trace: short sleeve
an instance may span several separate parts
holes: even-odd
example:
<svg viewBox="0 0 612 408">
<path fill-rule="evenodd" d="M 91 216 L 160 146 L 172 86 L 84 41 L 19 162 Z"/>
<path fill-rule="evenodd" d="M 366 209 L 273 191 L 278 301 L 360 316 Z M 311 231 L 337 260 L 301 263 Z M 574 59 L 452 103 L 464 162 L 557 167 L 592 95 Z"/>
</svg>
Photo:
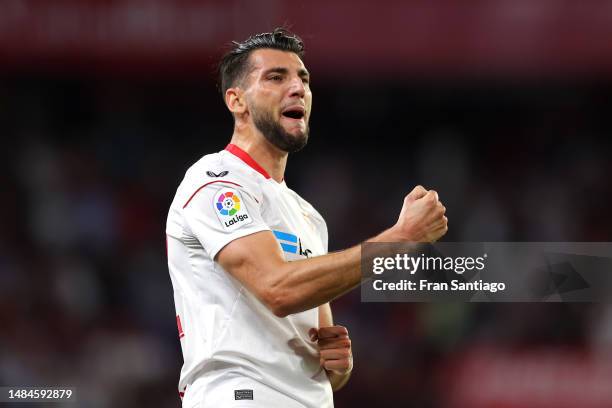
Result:
<svg viewBox="0 0 612 408">
<path fill-rule="evenodd" d="M 250 193 L 244 189 L 222 184 L 215 184 L 203 188 L 195 194 L 183 209 L 186 224 L 213 260 L 221 249 L 233 240 L 261 231 L 270 229 L 262 218 L 260 205 Z"/>
</svg>

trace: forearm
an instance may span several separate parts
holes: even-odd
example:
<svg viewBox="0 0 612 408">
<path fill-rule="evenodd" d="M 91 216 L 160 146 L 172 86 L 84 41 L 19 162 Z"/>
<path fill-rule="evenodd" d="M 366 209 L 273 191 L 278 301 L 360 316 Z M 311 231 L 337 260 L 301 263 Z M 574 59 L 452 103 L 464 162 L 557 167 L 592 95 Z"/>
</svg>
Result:
<svg viewBox="0 0 612 408">
<path fill-rule="evenodd" d="M 348 249 L 313 258 L 285 263 L 280 273 L 276 274 L 275 279 L 272 285 L 272 290 L 277 292 L 284 300 L 288 309 L 287 314 L 295 313 L 313 308 L 325 303 L 349 291 L 359 285 L 361 280 L 360 264 L 361 260 L 361 247 L 359 245 Z"/>
<path fill-rule="evenodd" d="M 416 245 L 409 243 L 418 242 L 433 242 L 447 232 L 447 220 L 444 214 L 445 209 L 437 198 L 437 193 L 433 191 L 426 192 L 423 187 L 417 186 L 405 199 L 398 221 L 394 226 L 368 241 L 397 243 L 397 246 L 358 246 L 342 251 L 313 258 L 290 262 L 286 261 L 277 241 L 271 231 L 260 231 L 232 241 L 219 251 L 215 259 L 222 267 L 256 296 L 276 315 L 280 317 L 310 309 L 331 301 L 359 285 L 362 279 L 360 263 L 367 264 L 372 257 L 391 256 L 398 251 L 404 252 L 413 252 Z"/>
<path fill-rule="evenodd" d="M 271 288 L 282 301 L 284 308 L 282 315 L 296 313 L 313 308 L 330 301 L 357 287 L 361 282 L 362 276 L 361 269 L 362 255 L 370 257 L 376 254 L 362 254 L 362 246 L 358 245 L 346 250 L 308 259 L 290 262 L 285 262 L 280 270 L 272 276 Z M 394 231 L 390 229 L 371 239 L 366 242 L 383 242 L 395 240 Z"/>
</svg>

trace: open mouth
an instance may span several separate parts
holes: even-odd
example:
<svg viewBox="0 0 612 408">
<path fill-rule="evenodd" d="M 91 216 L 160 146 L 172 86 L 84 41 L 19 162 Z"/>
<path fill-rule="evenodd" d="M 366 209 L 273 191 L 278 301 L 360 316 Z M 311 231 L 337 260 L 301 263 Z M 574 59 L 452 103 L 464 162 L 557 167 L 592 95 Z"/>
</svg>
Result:
<svg viewBox="0 0 612 408">
<path fill-rule="evenodd" d="M 304 118 L 305 114 L 305 112 L 303 108 L 299 107 L 290 107 L 282 112 L 282 115 L 288 118 L 294 119 L 298 120 Z"/>
</svg>

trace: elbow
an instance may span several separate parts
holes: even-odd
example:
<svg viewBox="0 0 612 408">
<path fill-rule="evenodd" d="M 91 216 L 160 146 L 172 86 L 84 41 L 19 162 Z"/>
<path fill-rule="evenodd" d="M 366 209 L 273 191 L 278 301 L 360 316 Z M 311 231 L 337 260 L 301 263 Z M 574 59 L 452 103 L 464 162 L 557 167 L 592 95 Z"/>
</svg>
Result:
<svg viewBox="0 0 612 408">
<path fill-rule="evenodd" d="M 284 318 L 292 314 L 287 308 L 281 307 L 279 308 L 271 309 L 273 314 L 277 317 L 280 318 Z"/>
<path fill-rule="evenodd" d="M 295 307 L 295 302 L 289 292 L 285 290 L 272 288 L 267 290 L 266 290 L 262 297 L 263 303 L 274 315 L 280 318 L 283 318 L 291 314 L 296 312 Z"/>
</svg>

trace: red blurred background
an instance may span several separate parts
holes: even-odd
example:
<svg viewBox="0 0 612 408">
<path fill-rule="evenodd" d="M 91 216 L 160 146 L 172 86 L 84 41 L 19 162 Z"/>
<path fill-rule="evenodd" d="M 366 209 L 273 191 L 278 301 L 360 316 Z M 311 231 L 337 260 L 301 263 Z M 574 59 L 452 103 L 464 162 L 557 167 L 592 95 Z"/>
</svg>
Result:
<svg viewBox="0 0 612 408">
<path fill-rule="evenodd" d="M 164 248 L 165 217 L 172 196 L 187 167 L 205 153 L 223 149 L 231 134 L 231 120 L 215 88 L 214 65 L 229 42 L 281 25 L 290 26 L 306 43 L 306 64 L 312 73 L 314 98 L 311 141 L 304 151 L 290 158 L 286 182 L 319 209 L 329 224 L 331 250 L 351 246 L 394 223 L 404 195 L 417 183 L 437 190 L 449 211 L 448 241 L 610 241 L 612 96 L 612 2 L 600 0 L 586 2 L 541 0 L 441 1 L 305 1 L 15 0 L 0 2 L 0 128 L 4 152 L 0 167 L 0 385 L 72 385 L 78 388 L 79 406 L 180 406 L 176 389 L 181 359 Z M 335 396 L 336 406 L 485 407 L 612 407 L 612 395 L 606 386 L 612 366 L 612 308 L 606 304 L 362 304 L 357 292 L 333 302 L 336 322 L 348 326 L 354 343 L 355 369 L 351 382 Z"/>
</svg>

